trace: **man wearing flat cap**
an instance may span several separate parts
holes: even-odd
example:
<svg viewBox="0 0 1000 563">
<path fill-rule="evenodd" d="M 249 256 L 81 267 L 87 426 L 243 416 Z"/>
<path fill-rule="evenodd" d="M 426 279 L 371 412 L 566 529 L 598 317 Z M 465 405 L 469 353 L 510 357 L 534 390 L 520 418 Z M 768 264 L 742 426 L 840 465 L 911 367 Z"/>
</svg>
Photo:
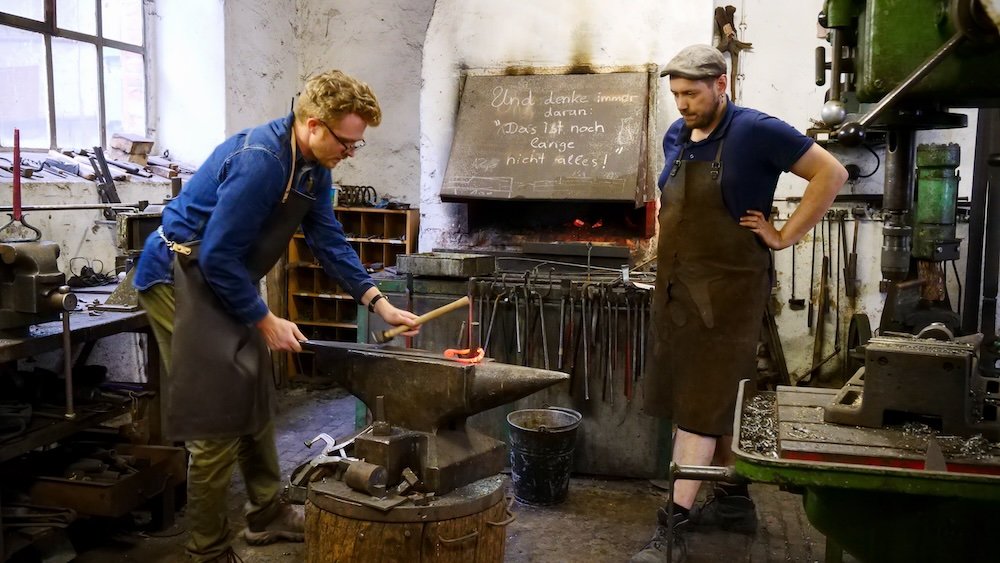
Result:
<svg viewBox="0 0 1000 563">
<path fill-rule="evenodd" d="M 660 200 L 657 280 L 654 294 L 652 330 L 653 356 L 647 367 L 644 411 L 651 415 L 669 418 L 677 426 L 671 459 L 681 465 L 732 465 L 732 429 L 738 384 L 741 379 L 756 380 L 756 350 L 770 288 L 770 251 L 792 246 L 821 219 L 848 177 L 845 169 L 832 155 L 783 121 L 753 109 L 736 106 L 727 96 L 727 65 L 720 51 L 708 45 L 692 45 L 679 52 L 660 73 L 668 78 L 681 117 L 670 126 L 663 139 L 665 166 L 659 178 Z M 746 486 L 717 485 L 703 506 L 693 507 L 701 481 L 677 480 L 671 493 L 674 519 L 674 562 L 687 555 L 681 531 L 695 527 L 713 527 L 753 534 L 757 525 L 755 509 Z M 780 230 L 768 221 L 777 181 L 782 172 L 790 172 L 808 181 L 801 201 Z M 665 561 L 668 512 L 666 507 L 657 510 L 657 534 L 631 561 L 635 563 Z"/>
</svg>

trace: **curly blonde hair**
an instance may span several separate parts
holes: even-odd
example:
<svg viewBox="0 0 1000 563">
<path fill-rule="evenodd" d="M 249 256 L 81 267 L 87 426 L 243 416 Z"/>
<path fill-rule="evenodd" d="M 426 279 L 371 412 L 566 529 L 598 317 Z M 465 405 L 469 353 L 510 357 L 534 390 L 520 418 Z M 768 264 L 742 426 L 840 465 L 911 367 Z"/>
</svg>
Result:
<svg viewBox="0 0 1000 563">
<path fill-rule="evenodd" d="M 374 93 L 366 83 L 357 80 L 338 70 L 331 70 L 308 78 L 296 104 L 295 115 L 297 121 L 304 121 L 311 117 L 327 120 L 336 121 L 351 113 L 357 114 L 370 126 L 378 126 L 381 121 L 381 110 Z"/>
</svg>

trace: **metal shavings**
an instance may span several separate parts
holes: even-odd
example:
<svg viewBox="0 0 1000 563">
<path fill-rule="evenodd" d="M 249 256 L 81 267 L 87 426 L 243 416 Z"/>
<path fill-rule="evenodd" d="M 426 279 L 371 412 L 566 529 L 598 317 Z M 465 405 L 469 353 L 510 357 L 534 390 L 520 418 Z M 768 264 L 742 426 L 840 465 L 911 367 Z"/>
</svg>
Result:
<svg viewBox="0 0 1000 563">
<path fill-rule="evenodd" d="M 982 459 L 989 456 L 989 452 L 994 448 L 992 444 L 980 434 L 978 434 L 964 441 L 959 451 L 962 456 L 977 459 Z"/>
<path fill-rule="evenodd" d="M 741 450 L 747 451 L 774 458 L 778 458 L 777 445 L 778 429 L 776 413 L 776 395 L 772 393 L 759 393 L 744 407 L 741 423 L 739 446 Z"/>
<path fill-rule="evenodd" d="M 909 436 L 926 437 L 935 434 L 935 430 L 933 428 L 926 424 L 915 422 L 908 422 L 902 425 L 902 431 L 904 435 Z"/>
<path fill-rule="evenodd" d="M 996 450 L 1000 448 L 1000 444 L 992 443 L 980 433 L 968 438 L 951 435 L 942 435 L 936 430 L 925 424 L 914 422 L 909 422 L 902 425 L 902 431 L 905 436 L 926 440 L 932 436 L 936 438 L 946 458 L 963 458 L 980 460 L 996 456 Z"/>
<path fill-rule="evenodd" d="M 792 426 L 789 432 L 789 436 L 796 438 L 803 438 L 808 437 L 810 433 L 809 430 L 800 426 Z"/>
</svg>

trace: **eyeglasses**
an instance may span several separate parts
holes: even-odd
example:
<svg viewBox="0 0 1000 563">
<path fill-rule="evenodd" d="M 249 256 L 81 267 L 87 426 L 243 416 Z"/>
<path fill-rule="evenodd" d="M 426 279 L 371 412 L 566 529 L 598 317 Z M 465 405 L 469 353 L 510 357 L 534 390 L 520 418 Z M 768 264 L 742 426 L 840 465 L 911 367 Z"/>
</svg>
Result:
<svg viewBox="0 0 1000 563">
<path fill-rule="evenodd" d="M 335 133 L 324 121 L 320 120 L 320 121 L 327 129 L 330 133 L 344 148 L 346 152 L 354 152 L 364 147 L 366 143 L 364 139 L 352 142 L 350 144 L 346 142 Z"/>
</svg>

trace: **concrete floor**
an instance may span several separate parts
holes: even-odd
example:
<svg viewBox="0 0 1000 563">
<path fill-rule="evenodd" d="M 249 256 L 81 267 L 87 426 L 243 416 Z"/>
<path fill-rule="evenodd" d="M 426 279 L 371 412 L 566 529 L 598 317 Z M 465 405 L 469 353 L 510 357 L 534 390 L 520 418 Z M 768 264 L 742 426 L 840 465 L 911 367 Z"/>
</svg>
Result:
<svg viewBox="0 0 1000 563">
<path fill-rule="evenodd" d="M 566 503 L 553 507 L 536 507 L 514 503 L 517 519 L 507 527 L 506 561 L 511 563 L 622 562 L 644 545 L 653 532 L 655 510 L 665 499 L 664 493 L 643 480 L 612 480 L 592 478 L 573 478 Z M 754 537 L 722 532 L 690 533 L 688 562 L 824 562 L 824 538 L 810 526 L 803 513 L 800 497 L 768 485 L 751 486 L 761 524 Z M 354 422 L 354 399 L 339 389 L 309 390 L 297 388 L 280 392 L 281 413 L 278 422 L 278 446 L 285 475 L 298 464 L 316 454 L 302 443 L 322 431 L 335 436 L 348 434 Z M 81 563 L 105 563 L 115 561 L 153 563 L 184 561 L 185 519 L 182 510 L 173 529 L 144 533 L 128 523 L 83 524 L 73 533 Z M 304 544 L 280 544 L 254 548 L 238 538 L 233 546 L 244 561 L 266 563 L 305 560 Z M 233 481 L 229 512 L 235 532 L 243 525 L 242 506 L 246 496 L 239 476 Z"/>
</svg>

